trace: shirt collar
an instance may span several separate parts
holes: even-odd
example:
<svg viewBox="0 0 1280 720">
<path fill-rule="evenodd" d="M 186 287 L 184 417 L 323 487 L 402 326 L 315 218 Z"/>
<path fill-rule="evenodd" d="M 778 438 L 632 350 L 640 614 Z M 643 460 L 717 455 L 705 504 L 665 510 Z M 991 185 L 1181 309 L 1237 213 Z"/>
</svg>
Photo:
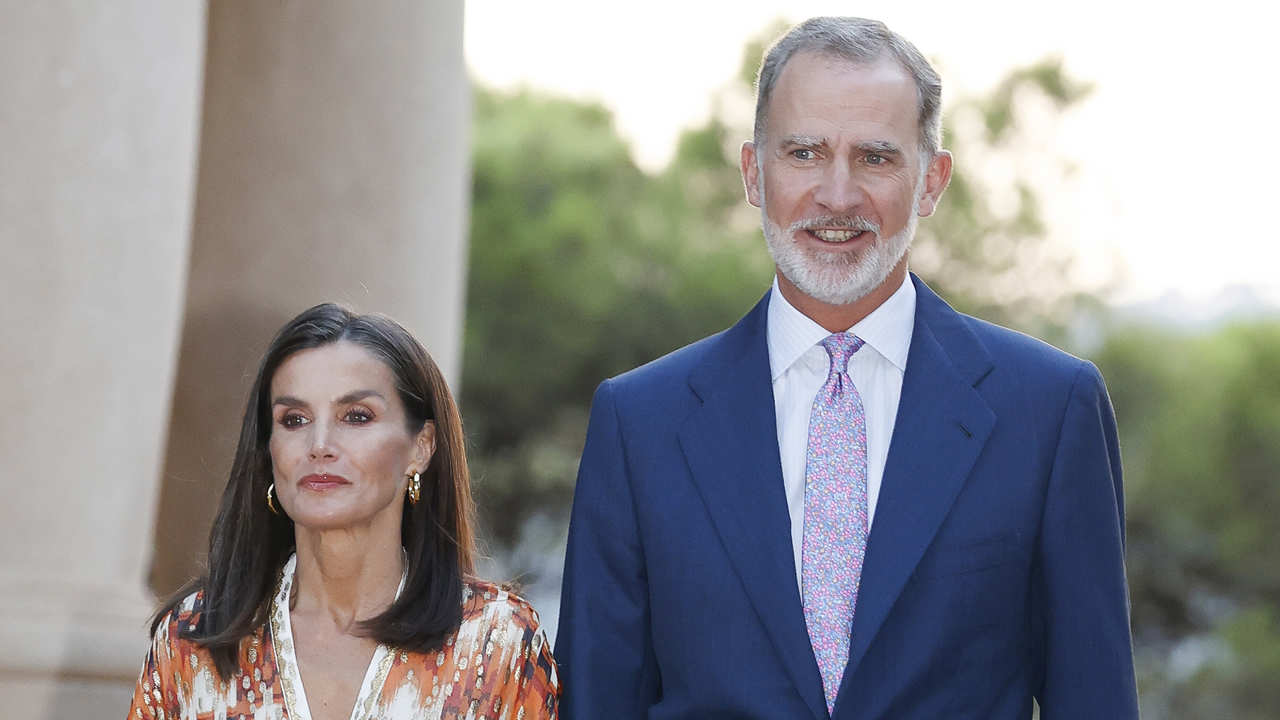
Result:
<svg viewBox="0 0 1280 720">
<path fill-rule="evenodd" d="M 906 363 L 913 331 L 916 300 L 916 292 L 908 274 L 898 289 L 883 303 L 849 330 L 901 371 L 905 372 Z M 775 275 L 770 297 L 766 331 L 772 379 L 776 380 L 792 366 L 799 358 L 831 333 L 790 304 L 782 294 Z"/>
</svg>

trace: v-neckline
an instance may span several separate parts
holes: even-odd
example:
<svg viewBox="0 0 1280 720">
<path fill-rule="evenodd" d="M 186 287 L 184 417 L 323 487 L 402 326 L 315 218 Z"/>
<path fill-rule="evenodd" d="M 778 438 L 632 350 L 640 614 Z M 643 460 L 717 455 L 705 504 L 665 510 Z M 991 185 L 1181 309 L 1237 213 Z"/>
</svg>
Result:
<svg viewBox="0 0 1280 720">
<path fill-rule="evenodd" d="M 269 619 L 275 659 L 282 688 L 282 693 L 288 716 L 292 720 L 313 720 L 311 714 L 297 661 L 290 618 L 289 601 L 296 568 L 296 553 L 289 558 L 282 569 L 279 586 L 273 600 Z M 395 656 L 391 648 L 379 643 L 375 649 L 352 707 L 349 720 L 360 720 L 367 717 L 373 702 L 381 691 Z M 397 599 L 403 589 L 406 577 L 403 573 L 395 595 Z"/>
</svg>

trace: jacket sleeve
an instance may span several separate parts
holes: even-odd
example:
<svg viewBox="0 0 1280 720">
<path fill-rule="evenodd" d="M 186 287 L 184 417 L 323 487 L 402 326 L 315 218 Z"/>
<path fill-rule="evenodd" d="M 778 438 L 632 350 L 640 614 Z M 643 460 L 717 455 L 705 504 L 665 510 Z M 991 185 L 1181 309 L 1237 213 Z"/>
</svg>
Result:
<svg viewBox="0 0 1280 720">
<path fill-rule="evenodd" d="M 580 464 L 570 522 L 556 649 L 563 687 L 561 717 L 571 720 L 643 718 L 660 697 L 660 680 L 651 638 L 647 580 L 642 546 L 612 382 L 606 380 L 595 393 L 584 452 Z"/>
<path fill-rule="evenodd" d="M 1081 364 L 1064 413 L 1045 503 L 1038 549 L 1038 588 L 1044 652 L 1042 682 L 1036 694 L 1043 720 L 1066 720 L 1078 718 L 1136 719 L 1138 714 L 1124 557 L 1124 509 L 1119 449 L 1113 411 L 1101 376 L 1091 363 Z"/>
</svg>

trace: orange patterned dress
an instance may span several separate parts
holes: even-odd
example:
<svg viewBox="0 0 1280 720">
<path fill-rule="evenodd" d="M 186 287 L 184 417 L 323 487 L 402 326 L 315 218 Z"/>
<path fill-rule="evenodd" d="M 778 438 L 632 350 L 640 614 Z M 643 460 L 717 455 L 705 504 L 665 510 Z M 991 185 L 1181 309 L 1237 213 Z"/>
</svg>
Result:
<svg viewBox="0 0 1280 720">
<path fill-rule="evenodd" d="M 469 582 L 465 588 L 462 625 L 436 653 L 405 652 L 379 644 L 364 678 L 350 720 L 432 720 L 456 718 L 502 720 L 557 718 L 560 691 L 555 663 L 535 610 L 524 600 L 491 583 Z M 241 642 L 237 670 L 227 683 L 220 679 L 208 652 L 192 641 L 179 638 L 179 628 L 195 624 L 204 599 L 199 593 L 188 596 L 157 630 L 137 685 L 128 718 L 135 720 L 311 720 L 293 648 L 288 608 L 295 559 L 289 560 L 272 604 L 269 623 Z"/>
</svg>

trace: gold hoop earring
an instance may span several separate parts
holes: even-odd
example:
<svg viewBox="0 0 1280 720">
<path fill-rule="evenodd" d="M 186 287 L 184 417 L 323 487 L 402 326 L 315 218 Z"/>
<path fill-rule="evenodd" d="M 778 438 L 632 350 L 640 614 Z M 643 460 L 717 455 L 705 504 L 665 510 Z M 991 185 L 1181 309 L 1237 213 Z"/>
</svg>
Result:
<svg viewBox="0 0 1280 720">
<path fill-rule="evenodd" d="M 273 497 L 274 483 L 271 483 L 268 488 L 266 494 L 266 503 L 268 508 L 272 514 L 278 515 L 280 514 L 273 501 Z"/>
<path fill-rule="evenodd" d="M 420 473 L 416 472 L 411 476 L 406 475 L 409 480 L 407 488 L 407 499 L 411 505 L 416 505 L 420 498 L 421 492 L 421 488 Z"/>
</svg>

